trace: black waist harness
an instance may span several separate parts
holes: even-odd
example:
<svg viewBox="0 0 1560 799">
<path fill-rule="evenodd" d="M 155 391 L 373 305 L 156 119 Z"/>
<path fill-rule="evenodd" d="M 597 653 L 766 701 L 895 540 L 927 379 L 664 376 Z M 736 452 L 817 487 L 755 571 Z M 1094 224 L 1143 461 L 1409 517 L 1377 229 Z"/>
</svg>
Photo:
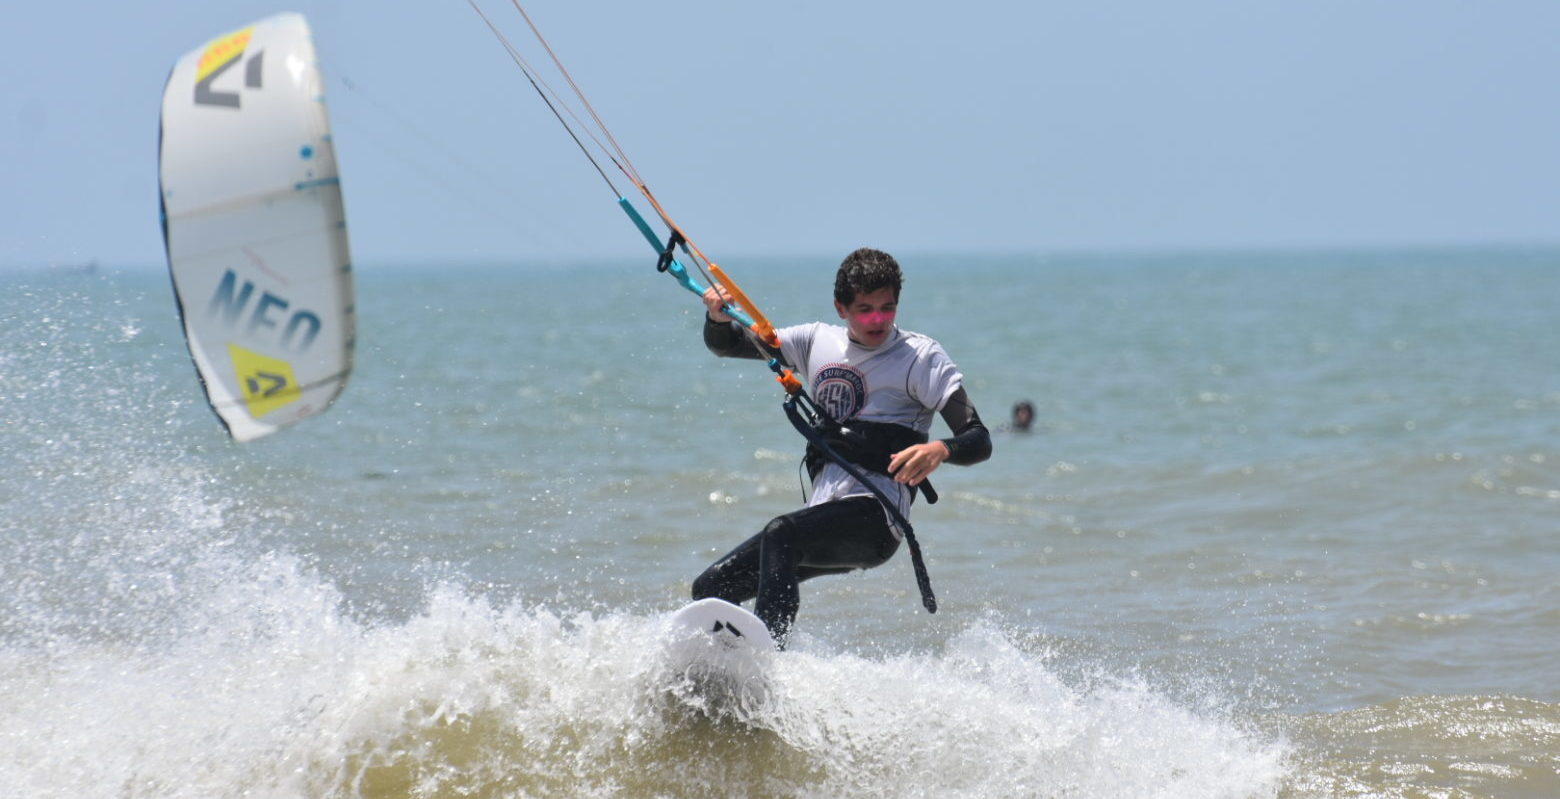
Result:
<svg viewBox="0 0 1560 799">
<path fill-rule="evenodd" d="M 900 424 L 854 420 L 845 425 L 827 424 L 819 431 L 823 439 L 836 454 L 853 464 L 886 476 L 891 455 L 910 446 L 928 442 L 928 436 Z M 804 464 L 811 479 L 815 480 L 828 460 L 816 444 L 809 443 L 804 458 Z M 918 489 L 924 492 L 928 503 L 935 504 L 938 496 L 928 480 L 923 480 L 920 485 L 911 487 L 912 495 Z"/>
<path fill-rule="evenodd" d="M 878 487 L 869 482 L 854 463 L 836 450 L 830 442 L 830 436 L 839 437 L 842 443 L 869 444 L 869 434 L 862 432 L 856 437 L 854 429 L 846 429 L 829 419 L 827 415 L 815 405 L 804 390 L 790 391 L 782 406 L 795 429 L 809 442 L 809 456 L 819 456 L 804 459 L 807 464 L 812 475 L 821 470 L 823 459 L 830 460 L 863 484 L 882 504 L 885 511 L 902 533 L 909 549 L 923 605 L 930 612 L 936 613 L 937 605 L 919 545 L 910 524 L 891 499 Z M 878 435 L 913 436 L 909 444 L 927 440 L 908 428 L 892 424 L 877 425 L 873 427 L 899 428 L 903 433 L 888 431 Z M 882 451 L 881 472 L 886 472 L 888 455 L 897 450 L 888 448 L 886 443 L 872 448 Z M 936 501 L 936 495 L 924 480 L 920 486 L 926 492 L 929 503 Z M 867 423 L 857 421 L 852 425 L 865 431 Z M 771 359 L 771 368 L 780 369 L 778 359 Z"/>
</svg>

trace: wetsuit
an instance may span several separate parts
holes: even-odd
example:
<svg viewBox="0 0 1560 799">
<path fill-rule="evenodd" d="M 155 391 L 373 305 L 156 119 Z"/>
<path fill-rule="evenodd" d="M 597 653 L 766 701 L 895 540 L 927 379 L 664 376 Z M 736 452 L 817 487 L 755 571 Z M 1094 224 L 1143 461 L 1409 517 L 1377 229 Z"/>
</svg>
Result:
<svg viewBox="0 0 1560 799">
<path fill-rule="evenodd" d="M 834 419 L 861 432 L 850 458 L 887 497 L 894 498 L 907 519 L 915 491 L 884 473 L 888 456 L 911 443 L 927 442 L 933 415 L 939 412 L 955 435 L 941 441 L 949 448 L 948 462 L 966 466 L 986 459 L 991 453 L 990 436 L 962 387 L 962 375 L 935 340 L 896 328 L 880 347 L 870 350 L 849 340 L 845 328 L 819 323 L 779 329 L 782 357 L 807 377 L 814 401 Z M 756 598 L 755 611 L 782 647 L 799 607 L 799 583 L 814 577 L 881 565 L 898 550 L 901 535 L 871 492 L 834 463 L 819 463 L 813 474 L 813 491 L 807 507 L 775 518 L 764 529 L 712 564 L 693 582 L 693 598 L 717 597 L 736 603 Z M 704 340 L 711 352 L 724 357 L 765 358 L 736 324 L 705 319 Z"/>
</svg>

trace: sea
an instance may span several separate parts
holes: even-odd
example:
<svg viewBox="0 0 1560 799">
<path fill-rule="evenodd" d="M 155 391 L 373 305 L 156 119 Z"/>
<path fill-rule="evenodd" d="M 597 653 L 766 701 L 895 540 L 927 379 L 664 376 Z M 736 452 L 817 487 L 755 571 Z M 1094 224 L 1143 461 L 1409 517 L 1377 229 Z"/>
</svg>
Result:
<svg viewBox="0 0 1560 799">
<path fill-rule="evenodd" d="M 666 621 L 703 567 L 803 499 L 800 439 L 781 413 L 782 392 L 760 362 L 716 359 L 701 346 L 701 304 L 645 261 L 357 264 L 357 369 L 330 411 L 248 445 L 231 442 L 202 396 L 162 265 L 6 269 L 0 283 L 0 794 L 19 797 L 1482 797 L 1560 797 L 1560 249 L 1536 248 L 907 256 L 898 323 L 944 344 L 995 439 L 990 461 L 934 473 L 941 501 L 912 512 L 940 607 L 924 611 L 906 551 L 877 569 L 807 582 L 792 644 L 765 664 L 763 701 L 722 701 L 665 664 Z M 832 319 L 833 256 L 728 259 L 722 263 L 778 324 Z M 1036 408 L 1029 431 L 1009 429 L 1010 409 L 1022 400 Z"/>
</svg>

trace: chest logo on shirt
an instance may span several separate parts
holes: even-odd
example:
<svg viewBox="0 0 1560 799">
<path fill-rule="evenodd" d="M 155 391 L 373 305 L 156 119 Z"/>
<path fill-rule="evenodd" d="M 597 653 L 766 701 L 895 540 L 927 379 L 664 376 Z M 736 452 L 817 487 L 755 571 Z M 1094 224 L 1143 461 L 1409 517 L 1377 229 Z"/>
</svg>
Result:
<svg viewBox="0 0 1560 799">
<path fill-rule="evenodd" d="M 813 398 L 834 420 L 843 422 L 852 419 L 864 406 L 866 398 L 865 377 L 859 370 L 846 364 L 830 363 L 818 370 L 813 379 Z"/>
</svg>

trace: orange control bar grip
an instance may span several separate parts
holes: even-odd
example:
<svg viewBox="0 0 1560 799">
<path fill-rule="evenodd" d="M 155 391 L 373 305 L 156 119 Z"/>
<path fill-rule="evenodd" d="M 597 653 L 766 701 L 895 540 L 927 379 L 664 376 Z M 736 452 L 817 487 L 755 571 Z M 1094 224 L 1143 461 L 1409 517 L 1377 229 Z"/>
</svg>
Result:
<svg viewBox="0 0 1560 799">
<path fill-rule="evenodd" d="M 754 321 L 751 329 L 770 347 L 777 349 L 782 345 L 772 325 L 735 283 L 715 263 L 711 262 L 707 265 L 712 275 L 731 296 L 731 297 Z"/>
</svg>

